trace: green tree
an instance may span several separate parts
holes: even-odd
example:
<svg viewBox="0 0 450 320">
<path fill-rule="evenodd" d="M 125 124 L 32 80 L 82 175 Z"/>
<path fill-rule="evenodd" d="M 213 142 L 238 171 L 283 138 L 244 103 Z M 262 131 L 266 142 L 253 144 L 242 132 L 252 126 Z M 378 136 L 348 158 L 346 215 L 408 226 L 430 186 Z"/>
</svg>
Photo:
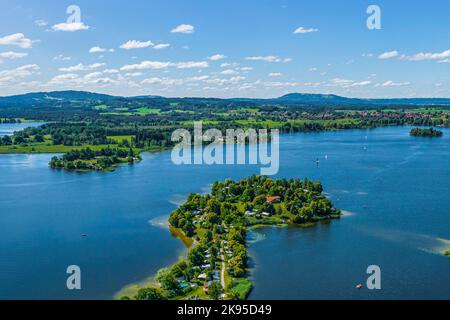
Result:
<svg viewBox="0 0 450 320">
<path fill-rule="evenodd" d="M 209 287 L 208 289 L 208 293 L 211 299 L 214 300 L 219 300 L 222 293 L 223 293 L 223 289 L 220 283 L 218 282 L 213 282 Z"/>
<path fill-rule="evenodd" d="M 165 298 L 160 289 L 149 287 L 151 288 L 146 288 L 140 289 L 135 297 L 136 300 L 165 300 Z"/>
</svg>

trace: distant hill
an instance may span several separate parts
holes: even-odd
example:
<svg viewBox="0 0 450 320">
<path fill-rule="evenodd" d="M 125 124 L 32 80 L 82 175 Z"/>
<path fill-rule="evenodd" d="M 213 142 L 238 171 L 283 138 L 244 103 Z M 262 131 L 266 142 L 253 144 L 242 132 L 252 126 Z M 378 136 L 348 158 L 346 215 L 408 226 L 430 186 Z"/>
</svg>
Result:
<svg viewBox="0 0 450 320">
<path fill-rule="evenodd" d="M 307 104 L 310 103 L 317 104 L 315 103 L 324 104 L 329 104 L 350 103 L 360 103 L 362 102 L 367 103 L 367 100 L 357 99 L 342 97 L 337 95 L 329 94 L 314 94 L 294 93 L 290 93 L 276 99 L 276 100 L 303 103 Z"/>
<path fill-rule="evenodd" d="M 4 97 L 0 97 L 0 104 L 35 104 L 41 102 L 61 101 L 84 100 L 106 100 L 115 99 L 116 97 L 109 95 L 102 94 L 82 91 L 56 91 L 52 92 L 42 92 L 30 93 L 19 95 L 10 96 Z"/>
<path fill-rule="evenodd" d="M 284 102 L 307 104 L 334 105 L 339 104 L 362 105 L 412 105 L 450 105 L 450 98 L 405 98 L 383 99 L 367 99 L 349 98 L 331 94 L 313 94 L 291 93 L 273 100 Z"/>
<path fill-rule="evenodd" d="M 415 105 L 420 106 L 428 106 L 439 105 L 450 106 L 450 98 L 409 98 L 387 99 L 369 99 L 349 98 L 331 94 L 322 94 L 290 93 L 277 98 L 269 99 L 236 98 L 230 99 L 208 98 L 197 97 L 175 98 L 167 98 L 159 96 L 149 95 L 130 97 L 115 96 L 90 92 L 80 91 L 56 91 L 52 92 L 40 92 L 4 97 L 0 97 L 0 107 L 5 106 L 15 106 L 20 107 L 45 105 L 50 106 L 64 104 L 69 104 L 76 101 L 79 105 L 82 101 L 90 102 L 111 101 L 128 100 L 126 101 L 138 100 L 144 103 L 147 100 L 152 100 L 148 103 L 156 103 L 160 105 L 168 104 L 174 102 L 194 104 L 223 105 L 237 105 L 241 104 L 260 105 L 320 106 L 324 107 L 328 106 L 333 107 L 359 107 L 364 108 L 378 106 L 401 106 L 410 107 Z"/>
</svg>

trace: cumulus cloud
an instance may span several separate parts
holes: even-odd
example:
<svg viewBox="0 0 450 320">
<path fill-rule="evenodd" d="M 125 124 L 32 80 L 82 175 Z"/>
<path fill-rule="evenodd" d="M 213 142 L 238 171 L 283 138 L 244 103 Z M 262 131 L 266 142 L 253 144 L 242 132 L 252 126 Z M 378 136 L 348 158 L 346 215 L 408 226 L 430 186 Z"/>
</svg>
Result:
<svg viewBox="0 0 450 320">
<path fill-rule="evenodd" d="M 53 59 L 53 60 L 58 61 L 67 61 L 71 60 L 71 57 L 62 55 L 63 54 L 60 54 L 56 56 Z"/>
<path fill-rule="evenodd" d="M 116 50 L 112 49 L 108 49 L 97 46 L 92 47 L 89 51 L 89 53 L 100 53 L 109 52 L 113 52 Z"/>
<path fill-rule="evenodd" d="M 198 61 L 176 62 L 152 61 L 144 61 L 137 64 L 125 65 L 120 69 L 123 71 L 139 70 L 152 69 L 166 69 L 172 67 L 180 69 L 203 68 L 209 67 L 208 62 L 204 61 Z"/>
<path fill-rule="evenodd" d="M 28 53 L 22 53 L 10 51 L 6 52 L 1 52 L 0 54 L 0 58 L 11 59 L 17 59 L 22 58 L 28 56 Z"/>
<path fill-rule="evenodd" d="M 71 72 L 84 71 L 88 71 L 96 69 L 106 65 L 105 63 L 96 63 L 88 65 L 85 65 L 81 63 L 79 64 L 74 66 L 59 68 L 59 71 L 64 72 Z"/>
<path fill-rule="evenodd" d="M 372 82 L 368 80 L 365 81 L 357 82 L 352 83 L 350 86 L 351 87 L 356 87 L 367 86 L 371 84 Z"/>
<path fill-rule="evenodd" d="M 410 85 L 410 82 L 403 82 L 397 83 L 391 80 L 387 81 L 380 85 L 383 87 L 393 87 L 406 86 Z"/>
<path fill-rule="evenodd" d="M 235 75 L 239 74 L 239 72 L 235 70 L 229 69 L 227 69 L 223 71 L 222 70 L 221 74 L 226 75 Z"/>
<path fill-rule="evenodd" d="M 27 77 L 36 73 L 40 70 L 39 66 L 35 64 L 29 64 L 13 69 L 0 71 L 0 84 L 4 84 L 8 82 L 12 82 L 18 80 L 16 79 Z"/>
<path fill-rule="evenodd" d="M 381 59 L 390 59 L 398 56 L 399 55 L 398 51 L 394 50 L 392 51 L 385 52 L 379 55 L 378 58 Z"/>
<path fill-rule="evenodd" d="M 298 83 L 296 82 L 265 82 L 264 85 L 266 87 L 277 87 L 275 88 L 284 87 L 294 87 L 298 85 Z"/>
<path fill-rule="evenodd" d="M 210 60 L 213 61 L 218 61 L 226 58 L 226 56 L 222 54 L 217 54 L 213 55 L 207 58 Z"/>
<path fill-rule="evenodd" d="M 153 47 L 153 49 L 159 50 L 162 49 L 169 48 L 171 45 L 167 43 L 161 43 L 163 44 L 158 44 Z"/>
<path fill-rule="evenodd" d="M 44 27 L 48 25 L 48 22 L 42 19 L 38 19 L 40 20 L 35 20 L 35 25 L 39 27 Z"/>
<path fill-rule="evenodd" d="M 314 28 L 310 28 L 300 27 L 298 28 L 292 33 L 297 34 L 303 34 L 310 33 L 319 32 L 319 29 Z"/>
<path fill-rule="evenodd" d="M 272 77 L 279 77 L 283 75 L 282 73 L 276 72 L 272 72 L 274 73 L 269 73 L 269 75 L 267 76 Z"/>
<path fill-rule="evenodd" d="M 435 60 L 440 60 L 437 62 L 447 62 L 445 60 L 450 58 L 450 50 L 440 52 L 436 53 L 428 52 L 421 52 L 411 56 L 402 56 L 402 59 L 410 61 L 414 61 Z"/>
<path fill-rule="evenodd" d="M 154 45 L 150 40 L 146 41 L 129 40 L 121 45 L 120 48 L 123 49 L 128 50 L 135 49 L 146 48 Z"/>
<path fill-rule="evenodd" d="M 53 31 L 72 32 L 80 31 L 85 30 L 87 30 L 91 27 L 81 22 L 76 22 L 68 23 L 66 22 L 64 23 L 55 24 L 52 28 Z"/>
<path fill-rule="evenodd" d="M 179 25 L 173 29 L 172 28 L 171 33 L 176 33 L 191 34 L 195 32 L 195 27 L 189 24 L 183 24 Z"/>
<path fill-rule="evenodd" d="M 17 34 L 13 34 L 5 36 L 0 38 L 0 45 L 6 45 L 17 46 L 21 48 L 27 49 L 32 48 L 32 42 L 30 39 L 26 38 L 24 34 L 22 33 L 15 33 Z"/>
<path fill-rule="evenodd" d="M 272 55 L 268 56 L 250 56 L 245 58 L 246 60 L 251 61 L 261 61 L 273 63 L 277 63 L 281 62 L 286 63 L 291 61 L 293 60 L 289 58 L 283 59 L 277 56 L 273 56 Z"/>
</svg>

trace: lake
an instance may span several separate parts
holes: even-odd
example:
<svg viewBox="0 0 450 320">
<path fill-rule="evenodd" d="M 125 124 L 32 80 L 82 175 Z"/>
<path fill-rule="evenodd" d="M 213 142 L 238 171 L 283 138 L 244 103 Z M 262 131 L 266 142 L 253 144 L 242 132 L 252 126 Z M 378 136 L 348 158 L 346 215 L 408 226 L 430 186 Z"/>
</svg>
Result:
<svg viewBox="0 0 450 320">
<path fill-rule="evenodd" d="M 249 299 L 450 299 L 450 259 L 443 256 L 442 252 L 450 249 L 450 162 L 450 130 L 444 129 L 444 137 L 435 139 L 409 137 L 409 127 L 387 127 L 375 129 L 283 135 L 280 144 L 280 171 L 276 178 L 305 177 L 321 181 L 326 192 L 337 207 L 347 211 L 342 219 L 320 224 L 308 229 L 292 227 L 259 229 L 249 234 L 249 252 L 251 256 L 251 277 L 255 285 Z M 109 299 L 127 284 L 140 282 L 185 254 L 186 249 L 180 240 L 171 236 L 165 223 L 168 214 L 192 192 L 208 192 L 214 180 L 237 179 L 260 173 L 257 166 L 176 166 L 172 164 L 169 152 L 155 154 L 143 154 L 143 161 L 133 166 L 125 165 L 110 173 L 73 173 L 51 170 L 47 166 L 52 155 L 0 155 L 0 299 Z M 366 270 L 369 265 L 379 265 L 382 272 L 382 290 L 355 289 L 356 285 L 367 280 Z M 66 290 L 66 267 L 75 264 L 82 269 L 82 291 Z M 319 165 L 314 162 L 318 157 L 321 161 Z"/>
<path fill-rule="evenodd" d="M 10 123 L 4 123 L 0 124 L 0 136 L 11 135 L 16 131 L 19 131 L 24 129 L 28 127 L 37 127 L 42 125 L 45 123 L 39 122 L 25 122 L 21 123 L 14 123 L 8 124 Z"/>
</svg>

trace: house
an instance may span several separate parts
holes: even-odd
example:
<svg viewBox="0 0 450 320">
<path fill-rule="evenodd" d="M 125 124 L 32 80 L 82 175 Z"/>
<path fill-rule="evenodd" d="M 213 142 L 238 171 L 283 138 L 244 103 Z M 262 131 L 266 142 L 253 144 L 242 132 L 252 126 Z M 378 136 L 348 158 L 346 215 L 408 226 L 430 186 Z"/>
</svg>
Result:
<svg viewBox="0 0 450 320">
<path fill-rule="evenodd" d="M 204 280 L 202 281 L 206 280 L 207 276 L 205 273 L 200 274 L 197 278 L 200 280 Z"/>
<path fill-rule="evenodd" d="M 251 217 L 249 216 L 254 216 L 256 213 L 252 211 L 247 211 L 246 210 L 245 215 Z"/>
<path fill-rule="evenodd" d="M 281 197 L 279 196 L 274 196 L 272 197 L 267 197 L 267 202 L 270 203 L 274 204 L 275 203 L 281 203 Z"/>
<path fill-rule="evenodd" d="M 206 265 L 202 265 L 201 268 L 202 269 L 206 269 L 211 267 L 211 265 L 209 264 L 204 264 Z"/>
<path fill-rule="evenodd" d="M 262 212 L 262 215 L 268 217 L 269 217 L 273 214 L 266 212 Z"/>
<path fill-rule="evenodd" d="M 209 285 L 207 284 L 205 284 L 203 288 L 204 293 L 207 294 L 208 294 L 209 290 Z"/>
</svg>

